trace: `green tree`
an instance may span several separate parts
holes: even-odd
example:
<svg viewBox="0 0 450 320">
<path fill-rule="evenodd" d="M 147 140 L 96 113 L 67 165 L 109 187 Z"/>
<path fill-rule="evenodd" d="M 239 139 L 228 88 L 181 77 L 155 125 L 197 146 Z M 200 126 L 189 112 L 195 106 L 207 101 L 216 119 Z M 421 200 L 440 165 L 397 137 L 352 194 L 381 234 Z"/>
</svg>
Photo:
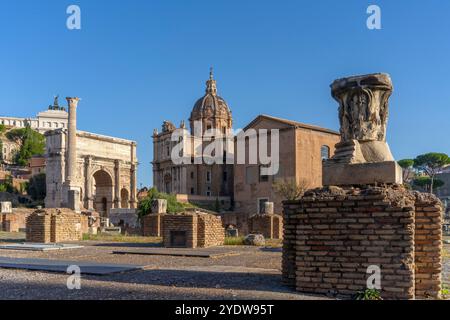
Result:
<svg viewBox="0 0 450 320">
<path fill-rule="evenodd" d="M 0 135 L 4 133 L 6 130 L 6 126 L 4 124 L 0 124 Z"/>
<path fill-rule="evenodd" d="M 431 188 L 432 182 L 430 177 L 426 176 L 421 176 L 423 177 L 418 177 L 413 180 L 413 184 L 424 189 L 425 190 L 430 192 L 431 193 L 437 189 L 441 187 L 445 184 L 445 182 L 439 179 L 434 179 L 433 184 L 433 191 Z"/>
<path fill-rule="evenodd" d="M 424 172 L 429 176 L 430 180 L 430 188 L 429 186 L 430 193 L 433 193 L 434 187 L 434 182 L 436 174 L 440 172 L 443 168 L 450 164 L 450 159 L 448 155 L 444 153 L 428 153 L 421 155 L 417 156 L 414 160 L 414 167 Z"/>
<path fill-rule="evenodd" d="M 46 195 L 46 177 L 45 173 L 40 173 L 30 178 L 29 182 L 26 187 L 28 195 L 30 195 L 33 199 L 34 200 L 44 200 Z"/>
<path fill-rule="evenodd" d="M 1 184 L 0 185 L 0 192 L 4 192 L 13 193 L 15 192 L 15 190 L 13 186 L 13 179 L 11 175 L 7 175 L 9 176 L 6 176 L 5 181 Z"/>
<path fill-rule="evenodd" d="M 401 160 L 399 160 L 398 163 L 403 170 L 403 181 L 405 182 L 409 182 L 413 176 L 414 159 L 403 159 Z"/>
<path fill-rule="evenodd" d="M 31 157 L 35 155 L 43 155 L 45 151 L 45 137 L 41 134 L 37 132 L 30 128 L 30 126 L 26 126 L 25 128 L 21 128 L 13 129 L 7 132 L 6 136 L 9 140 L 14 141 L 20 144 L 20 148 L 18 152 L 15 157 L 15 163 L 21 166 L 26 166 Z"/>
</svg>

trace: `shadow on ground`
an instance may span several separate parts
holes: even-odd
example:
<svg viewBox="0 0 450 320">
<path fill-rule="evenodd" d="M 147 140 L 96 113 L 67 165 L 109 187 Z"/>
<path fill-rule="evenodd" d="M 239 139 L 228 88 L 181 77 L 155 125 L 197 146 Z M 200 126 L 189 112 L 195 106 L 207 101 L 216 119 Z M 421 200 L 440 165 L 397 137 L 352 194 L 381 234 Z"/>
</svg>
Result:
<svg viewBox="0 0 450 320">
<path fill-rule="evenodd" d="M 161 243 L 133 243 L 115 242 L 103 242 L 101 243 L 97 243 L 92 246 L 107 247 L 113 247 L 132 248 L 156 248 L 163 247 Z"/>
<path fill-rule="evenodd" d="M 246 290 L 267 291 L 285 293 L 291 293 L 293 292 L 289 287 L 283 286 L 280 274 L 239 272 L 219 272 L 197 271 L 182 269 L 156 269 L 154 270 L 144 270 L 119 274 L 110 275 L 106 277 L 92 276 L 85 276 L 86 279 L 91 279 L 99 281 L 110 281 L 120 283 L 139 284 L 189 288 L 224 289 Z"/>
</svg>

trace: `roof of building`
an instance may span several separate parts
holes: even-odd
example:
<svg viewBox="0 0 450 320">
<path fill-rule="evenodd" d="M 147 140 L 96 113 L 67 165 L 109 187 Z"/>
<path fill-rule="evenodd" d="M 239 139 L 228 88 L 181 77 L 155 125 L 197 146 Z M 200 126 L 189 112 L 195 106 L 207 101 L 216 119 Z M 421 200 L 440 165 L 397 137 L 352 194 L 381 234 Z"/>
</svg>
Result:
<svg viewBox="0 0 450 320">
<path fill-rule="evenodd" d="M 259 115 L 247 125 L 244 129 L 245 130 L 246 130 L 254 126 L 259 122 L 264 119 L 265 119 L 285 124 L 290 126 L 293 128 L 299 128 L 323 132 L 336 135 L 340 135 L 340 133 L 336 131 L 329 129 L 313 125 L 303 123 L 296 121 L 280 118 L 263 114 Z"/>
</svg>

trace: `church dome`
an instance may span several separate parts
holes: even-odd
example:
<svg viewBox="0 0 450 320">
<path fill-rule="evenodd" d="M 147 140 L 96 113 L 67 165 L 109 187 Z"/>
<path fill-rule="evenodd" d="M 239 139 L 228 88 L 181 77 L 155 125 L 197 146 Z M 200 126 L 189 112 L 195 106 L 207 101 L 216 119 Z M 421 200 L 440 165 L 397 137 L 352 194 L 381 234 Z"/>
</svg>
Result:
<svg viewBox="0 0 450 320">
<path fill-rule="evenodd" d="M 225 120 L 231 120 L 231 111 L 226 102 L 223 98 L 217 95 L 216 79 L 214 81 L 213 75 L 212 68 L 210 72 L 210 77 L 206 83 L 206 92 L 204 96 L 197 100 L 194 106 L 190 117 L 190 121 L 200 121 L 198 120 L 217 118 Z"/>
</svg>

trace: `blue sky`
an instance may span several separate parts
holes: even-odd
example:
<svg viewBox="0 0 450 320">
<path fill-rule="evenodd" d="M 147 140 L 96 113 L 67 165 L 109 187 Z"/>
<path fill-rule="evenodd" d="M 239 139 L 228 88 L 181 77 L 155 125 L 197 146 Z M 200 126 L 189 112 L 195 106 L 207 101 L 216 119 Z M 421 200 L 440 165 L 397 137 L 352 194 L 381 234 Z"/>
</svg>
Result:
<svg viewBox="0 0 450 320">
<path fill-rule="evenodd" d="M 393 79 L 394 91 L 390 101 L 390 116 L 387 138 L 394 155 L 398 159 L 432 151 L 450 153 L 449 125 L 450 121 L 450 18 L 450 2 L 439 0 L 417 1 L 377 1 L 351 0 L 341 1 L 185 0 L 87 0 L 79 1 L 49 0 L 45 1 L 1 0 L 0 21 L 1 48 L 0 53 L 0 115 L 33 116 L 51 103 L 54 95 L 82 97 L 78 112 L 78 125 L 82 130 L 136 140 L 138 144 L 139 169 L 138 178 L 141 185 L 151 185 L 152 130 L 160 127 L 163 120 L 170 120 L 177 124 L 188 117 L 194 103 L 203 93 L 210 66 L 214 66 L 219 94 L 224 97 L 232 109 L 235 128 L 242 128 L 256 116 L 263 113 L 331 128 L 338 130 L 337 103 L 331 98 L 329 86 L 334 79 L 348 75 L 387 71 Z M 382 30 L 369 30 L 366 26 L 366 9 L 371 4 L 380 5 L 382 14 Z M 66 27 L 66 9 L 71 3 L 81 7 L 82 29 L 70 31 Z"/>
</svg>

